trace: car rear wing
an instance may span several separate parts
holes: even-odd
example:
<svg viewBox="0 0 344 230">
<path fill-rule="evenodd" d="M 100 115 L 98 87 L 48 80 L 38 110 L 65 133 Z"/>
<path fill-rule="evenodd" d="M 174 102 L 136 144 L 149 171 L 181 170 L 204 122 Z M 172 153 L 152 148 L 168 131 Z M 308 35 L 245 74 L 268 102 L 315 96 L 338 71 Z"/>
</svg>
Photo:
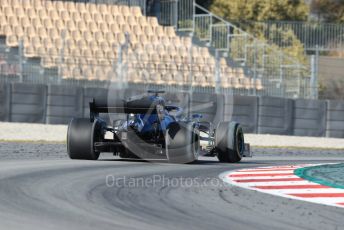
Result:
<svg viewBox="0 0 344 230">
<path fill-rule="evenodd" d="M 106 97 L 96 97 L 98 98 L 93 98 L 93 100 L 89 103 L 91 118 L 96 114 L 103 113 L 113 113 L 136 114 L 154 114 L 158 113 L 156 108 L 158 104 L 158 102 L 157 101 L 153 101 L 146 97 L 145 97 L 138 99 L 128 101 L 119 99 L 109 99 Z"/>
</svg>

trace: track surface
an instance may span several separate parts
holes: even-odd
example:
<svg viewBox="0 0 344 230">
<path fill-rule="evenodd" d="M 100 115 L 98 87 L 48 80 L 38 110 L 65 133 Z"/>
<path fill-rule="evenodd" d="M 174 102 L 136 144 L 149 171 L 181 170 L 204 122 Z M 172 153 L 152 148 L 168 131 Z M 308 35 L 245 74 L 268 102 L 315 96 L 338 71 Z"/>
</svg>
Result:
<svg viewBox="0 0 344 230">
<path fill-rule="evenodd" d="M 261 166 L 344 161 L 344 157 L 322 157 L 318 156 L 311 160 L 309 156 L 301 157 L 281 156 L 271 157 L 257 156 L 237 164 L 221 164 L 211 158 L 202 158 L 197 164 L 177 165 L 162 163 L 151 163 L 138 161 L 104 160 L 94 162 L 86 161 L 58 160 L 8 160 L 0 162 L 0 229 L 154 229 L 263 229 L 343 229 L 344 223 L 344 209 L 331 207 L 278 197 L 225 185 L 218 179 L 218 175 L 224 171 Z"/>
</svg>

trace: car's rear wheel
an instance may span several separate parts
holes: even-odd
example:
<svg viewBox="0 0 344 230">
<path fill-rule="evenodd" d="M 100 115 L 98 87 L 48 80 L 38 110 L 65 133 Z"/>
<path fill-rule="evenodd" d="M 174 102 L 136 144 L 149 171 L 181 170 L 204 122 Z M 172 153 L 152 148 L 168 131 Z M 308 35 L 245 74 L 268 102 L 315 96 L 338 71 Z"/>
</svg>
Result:
<svg viewBox="0 0 344 230">
<path fill-rule="evenodd" d="M 67 138 L 67 150 L 68 154 L 71 159 L 94 160 L 98 159 L 100 153 L 94 150 L 94 143 L 100 140 L 102 135 L 101 125 L 96 119 L 94 122 L 90 122 L 90 120 L 85 118 L 75 118 L 71 120 L 71 121 L 68 127 Z"/>
<path fill-rule="evenodd" d="M 166 153 L 168 161 L 172 163 L 188 163 L 196 161 L 198 157 L 200 149 L 200 139 L 199 132 L 197 128 L 193 122 L 183 123 L 185 122 L 172 122 L 169 126 L 166 132 L 166 137 L 165 135 L 166 143 Z"/>
<path fill-rule="evenodd" d="M 235 122 L 220 122 L 217 127 L 215 135 L 215 144 L 216 148 L 217 156 L 220 162 L 225 162 L 232 163 L 239 162 L 242 158 L 244 151 L 244 134 L 242 128 L 239 123 Z"/>
</svg>

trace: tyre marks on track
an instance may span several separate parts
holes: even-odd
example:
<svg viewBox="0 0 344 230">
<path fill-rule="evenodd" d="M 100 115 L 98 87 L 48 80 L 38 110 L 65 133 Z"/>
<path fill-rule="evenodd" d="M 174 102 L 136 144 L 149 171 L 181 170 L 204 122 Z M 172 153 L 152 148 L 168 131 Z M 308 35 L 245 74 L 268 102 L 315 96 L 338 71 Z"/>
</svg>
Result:
<svg viewBox="0 0 344 230">
<path fill-rule="evenodd" d="M 223 181 L 232 185 L 273 195 L 294 199 L 328 205 L 344 208 L 344 189 L 330 187 L 325 185 L 318 184 L 304 179 L 294 174 L 294 170 L 309 166 L 314 166 L 317 164 L 304 164 L 300 165 L 274 166 L 238 170 L 225 172 L 219 175 Z"/>
</svg>

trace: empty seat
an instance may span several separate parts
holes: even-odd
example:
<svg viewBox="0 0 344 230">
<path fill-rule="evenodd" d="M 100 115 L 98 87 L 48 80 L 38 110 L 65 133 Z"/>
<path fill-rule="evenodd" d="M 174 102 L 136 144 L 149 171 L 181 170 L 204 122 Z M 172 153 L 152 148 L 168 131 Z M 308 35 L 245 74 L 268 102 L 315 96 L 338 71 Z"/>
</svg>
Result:
<svg viewBox="0 0 344 230">
<path fill-rule="evenodd" d="M 119 8 L 120 13 L 124 16 L 130 16 L 131 14 L 129 7 L 125 5 L 120 5 Z"/>
<path fill-rule="evenodd" d="M 153 35 L 149 37 L 148 40 L 152 45 L 155 45 L 160 44 L 160 40 L 159 39 L 156 35 Z"/>
<path fill-rule="evenodd" d="M 84 22 L 88 24 L 88 23 L 93 21 L 93 19 L 90 13 L 88 12 L 84 12 L 86 13 L 81 14 L 84 21 Z"/>
<path fill-rule="evenodd" d="M 10 5 L 9 0 L 0 0 L 0 6 L 5 7 L 5 6 L 9 6 Z"/>
<path fill-rule="evenodd" d="M 23 8 L 21 7 L 15 7 L 14 10 L 14 16 L 15 14 L 17 18 L 21 18 L 25 16 L 25 13 Z"/>
<path fill-rule="evenodd" d="M 87 25 L 90 32 L 94 33 L 98 31 L 98 27 L 96 23 L 94 22 L 89 22 L 88 25 Z"/>
<path fill-rule="evenodd" d="M 93 51 L 91 52 L 94 52 L 98 50 L 99 50 L 99 48 L 97 42 L 94 40 L 93 40 L 88 43 L 88 47 Z"/>
<path fill-rule="evenodd" d="M 6 37 L 6 45 L 10 47 L 17 47 L 19 45 L 18 41 L 18 37 L 14 34 L 12 34 Z"/>
<path fill-rule="evenodd" d="M 22 9 L 28 9 L 32 7 L 31 2 L 32 1 L 20 1 L 20 6 L 24 8 Z"/>
<path fill-rule="evenodd" d="M 59 17 L 58 11 L 52 10 L 54 11 L 49 11 L 49 18 L 54 21 L 56 20 L 60 20 L 60 15 Z"/>
<path fill-rule="evenodd" d="M 174 27 L 165 27 L 165 34 L 169 37 L 171 38 L 176 36 Z"/>
<path fill-rule="evenodd" d="M 104 22 L 100 22 L 99 24 L 98 22 L 98 27 L 101 32 L 104 33 L 108 32 L 109 31 L 109 27 L 108 24 Z"/>
<path fill-rule="evenodd" d="M 12 15 L 13 16 L 9 16 L 7 22 L 8 20 L 8 24 L 12 26 L 16 26 L 20 24 L 19 23 L 17 17 Z"/>
<path fill-rule="evenodd" d="M 114 5 L 110 5 L 109 8 L 110 11 L 109 12 L 110 14 L 116 16 L 114 15 L 119 15 L 119 10 L 118 5 L 112 4 Z"/>
<path fill-rule="evenodd" d="M 77 2 L 76 5 L 75 5 L 78 12 L 81 13 L 87 12 L 86 6 L 85 3 Z"/>
<path fill-rule="evenodd" d="M 158 21 L 156 17 L 148 17 L 148 19 L 147 19 L 149 24 L 153 27 L 159 27 L 159 25 Z"/>
<path fill-rule="evenodd" d="M 39 46 L 36 50 L 36 51 L 38 55 L 38 56 L 43 57 L 47 54 L 47 50 L 42 46 Z"/>
<path fill-rule="evenodd" d="M 94 54 L 95 57 L 98 58 L 104 58 L 105 56 L 103 51 L 98 49 L 97 49 Z"/>
<path fill-rule="evenodd" d="M 254 86 L 257 90 L 261 90 L 263 89 L 263 85 L 261 79 L 256 79 L 252 78 L 251 80 L 251 84 L 253 88 Z"/>
<path fill-rule="evenodd" d="M 58 73 L 60 78 L 61 77 L 63 79 L 69 79 L 71 75 L 71 73 L 68 67 L 69 66 L 64 65 L 60 65 L 62 66 L 59 66 Z"/>
<path fill-rule="evenodd" d="M 94 13 L 93 16 L 93 21 L 96 23 L 102 22 L 103 20 L 103 18 L 101 14 L 99 13 Z"/>
<path fill-rule="evenodd" d="M 95 72 L 95 76 L 94 74 L 95 79 L 100 80 L 107 80 L 107 75 L 103 67 L 96 67 Z"/>
<path fill-rule="evenodd" d="M 98 11 L 101 15 L 105 15 L 109 13 L 108 5 L 104 4 L 98 4 Z"/>
<path fill-rule="evenodd" d="M 108 14 L 106 15 L 105 15 L 104 19 L 105 23 L 108 23 L 106 24 L 111 25 L 115 23 L 115 22 L 114 18 L 112 14 Z"/>
<path fill-rule="evenodd" d="M 127 64 L 129 74 L 128 79 L 133 82 L 142 83 L 146 79 L 151 83 L 175 85 L 185 84 L 185 80 L 194 77 L 194 84 L 203 87 L 214 86 L 215 60 L 206 47 L 193 46 L 191 37 L 178 37 L 174 27 L 168 27 L 159 25 L 157 17 L 143 17 L 140 6 L 131 7 L 120 5 L 97 4 L 77 2 L 30 0 L 25 1 L 17 0 L 0 0 L 0 35 L 6 35 L 6 44 L 11 47 L 19 46 L 19 40 L 24 39 L 24 55 L 29 58 L 38 56 L 42 57 L 42 65 L 45 69 L 59 66 L 59 74 L 68 79 L 78 79 L 109 80 L 109 73 L 113 73 L 113 68 L 116 64 L 120 45 L 125 43 L 128 39 L 130 46 L 122 54 L 123 59 Z M 263 87 L 260 79 L 255 81 L 246 77 L 243 68 L 231 69 L 223 57 L 220 61 L 220 68 L 221 84 L 225 87 L 232 87 L 248 89 L 255 87 L 260 91 Z M 55 57 L 61 55 L 75 62 L 71 64 L 58 63 Z"/>
<path fill-rule="evenodd" d="M 182 44 L 179 37 L 177 36 L 176 36 L 172 38 L 171 41 L 173 45 L 177 47 L 182 45 Z"/>
<path fill-rule="evenodd" d="M 139 25 L 135 25 L 134 27 L 133 25 L 133 33 L 136 35 L 140 35 L 145 34 L 147 36 L 144 32 L 143 34 L 143 31 L 142 31 L 140 26 Z"/>
<path fill-rule="evenodd" d="M 55 47 L 50 37 L 47 37 L 42 40 L 42 44 L 45 48 L 46 49 L 55 48 Z"/>
<path fill-rule="evenodd" d="M 5 15 L 1 15 L 0 13 L 0 35 L 5 35 L 5 27 L 8 25 L 6 16 Z"/>
<path fill-rule="evenodd" d="M 40 18 L 35 18 L 31 19 L 31 25 L 35 27 L 35 28 L 39 28 L 44 26 L 43 25 L 42 22 Z"/>
<path fill-rule="evenodd" d="M 48 18 L 48 11 L 44 8 L 38 10 L 38 14 L 39 18 L 43 20 L 43 19 Z"/>
<path fill-rule="evenodd" d="M 25 47 L 24 50 L 24 56 L 27 58 L 32 58 L 37 56 L 37 53 L 36 55 L 35 50 L 33 46 L 29 45 Z"/>
<path fill-rule="evenodd" d="M 128 72 L 128 79 L 130 82 L 137 83 L 143 83 L 144 81 L 144 80 L 140 74 L 140 72 L 136 69 L 130 69 Z"/>
<path fill-rule="evenodd" d="M 53 56 L 51 56 L 47 55 L 49 56 L 44 56 L 42 60 L 41 61 L 41 65 L 45 68 L 52 68 L 57 67 L 57 62 L 56 64 L 55 60 Z"/>
<path fill-rule="evenodd" d="M 122 33 L 118 33 L 116 36 L 116 40 L 118 44 L 124 44 L 126 40 L 125 35 Z"/>
<path fill-rule="evenodd" d="M 70 20 L 71 21 L 67 21 L 66 24 L 66 29 L 69 31 L 73 31 L 77 29 L 77 27 L 74 21 Z"/>
<path fill-rule="evenodd" d="M 52 1 L 43 1 L 43 6 L 45 10 L 53 10 L 55 7 Z"/>
<path fill-rule="evenodd" d="M 8 17 L 15 15 L 15 13 L 13 11 L 11 6 L 3 6 L 3 10 L 4 14 Z"/>
<path fill-rule="evenodd" d="M 151 28 L 154 28 L 155 34 L 156 36 L 160 37 L 164 37 L 165 35 L 165 34 L 164 30 L 162 26 L 158 26 L 154 27 Z"/>
<path fill-rule="evenodd" d="M 76 23 L 82 21 L 83 19 L 79 11 L 75 11 L 77 12 L 72 12 L 71 16 L 72 20 Z"/>
<path fill-rule="evenodd" d="M 45 18 L 43 21 L 43 25 L 45 29 L 49 29 L 54 28 L 54 26 L 51 19 L 49 18 Z"/>
<path fill-rule="evenodd" d="M 97 43 L 99 44 L 104 41 L 104 37 L 102 32 L 101 31 L 97 31 L 94 33 L 94 37 L 95 41 L 99 42 Z"/>
<path fill-rule="evenodd" d="M 236 89 L 242 88 L 242 84 L 241 86 L 240 82 L 238 78 L 230 78 L 231 82 L 231 86 Z"/>
<path fill-rule="evenodd" d="M 83 68 L 83 75 L 84 79 L 93 80 L 94 80 L 94 73 L 92 68 L 88 67 L 89 68 Z"/>
<path fill-rule="evenodd" d="M 146 17 L 139 17 L 138 19 L 138 23 L 141 27 L 150 26 L 150 24 L 148 22 Z"/>
<path fill-rule="evenodd" d="M 122 16 L 124 15 L 116 15 L 115 18 L 116 23 L 119 25 L 125 25 L 126 23 L 126 21 L 124 17 Z"/>
<path fill-rule="evenodd" d="M 127 17 L 127 22 L 129 26 L 134 26 L 138 25 L 138 22 L 136 21 L 136 17 L 135 17 L 131 15 Z"/>
<path fill-rule="evenodd" d="M 48 30 L 49 35 L 52 39 L 61 37 L 61 35 L 56 28 L 52 28 Z"/>
<path fill-rule="evenodd" d="M 191 37 L 182 37 L 182 42 L 185 47 L 190 47 L 192 45 L 192 41 Z"/>
<path fill-rule="evenodd" d="M 120 32 L 121 30 L 120 26 L 117 24 L 111 24 L 110 27 L 110 31 L 115 34 Z"/>
<path fill-rule="evenodd" d="M 69 12 L 64 10 L 65 11 L 61 11 L 60 14 L 60 19 L 65 22 L 70 21 L 71 20 L 71 16 Z"/>
<path fill-rule="evenodd" d="M 61 49 L 63 45 L 63 42 L 61 38 L 57 38 L 53 39 L 54 46 L 58 49 Z"/>
<path fill-rule="evenodd" d="M 130 6 L 130 10 L 131 14 L 135 16 L 136 17 L 141 17 L 142 15 L 142 13 L 140 7 L 136 6 L 132 6 L 131 8 Z"/>
<path fill-rule="evenodd" d="M 244 89 L 248 90 L 251 89 L 251 80 L 249 78 L 245 77 L 240 79 L 242 81 L 240 81 Z"/>
<path fill-rule="evenodd" d="M 105 55 L 106 58 L 111 59 L 112 62 L 116 61 L 113 59 L 117 59 L 117 52 L 114 50 L 108 50 Z"/>
<path fill-rule="evenodd" d="M 13 34 L 17 36 L 19 38 L 23 37 L 24 33 L 24 32 L 21 26 L 16 26 L 15 28 L 14 26 Z"/>
<path fill-rule="evenodd" d="M 54 24 L 56 25 L 54 25 L 57 30 L 61 31 L 65 29 L 65 26 L 63 22 L 64 21 L 58 20 L 57 21 L 56 20 Z"/>
<path fill-rule="evenodd" d="M 121 31 L 122 33 L 126 33 L 130 34 L 132 31 L 130 26 L 126 24 L 122 25 L 121 26 Z"/>
<path fill-rule="evenodd" d="M 67 5 L 65 6 L 68 12 L 69 11 L 71 13 L 77 11 L 76 7 L 74 2 L 68 1 L 64 3 Z M 90 3 L 89 5 L 91 5 Z"/>
<path fill-rule="evenodd" d="M 32 0 L 32 6 L 36 9 L 44 8 L 43 7 L 42 3 L 43 4 L 42 0 Z"/>
<path fill-rule="evenodd" d="M 70 67 L 71 74 L 71 78 L 76 79 L 74 80 L 79 80 L 84 79 L 84 77 L 81 70 L 80 66 L 76 65 L 74 65 Z"/>
</svg>

